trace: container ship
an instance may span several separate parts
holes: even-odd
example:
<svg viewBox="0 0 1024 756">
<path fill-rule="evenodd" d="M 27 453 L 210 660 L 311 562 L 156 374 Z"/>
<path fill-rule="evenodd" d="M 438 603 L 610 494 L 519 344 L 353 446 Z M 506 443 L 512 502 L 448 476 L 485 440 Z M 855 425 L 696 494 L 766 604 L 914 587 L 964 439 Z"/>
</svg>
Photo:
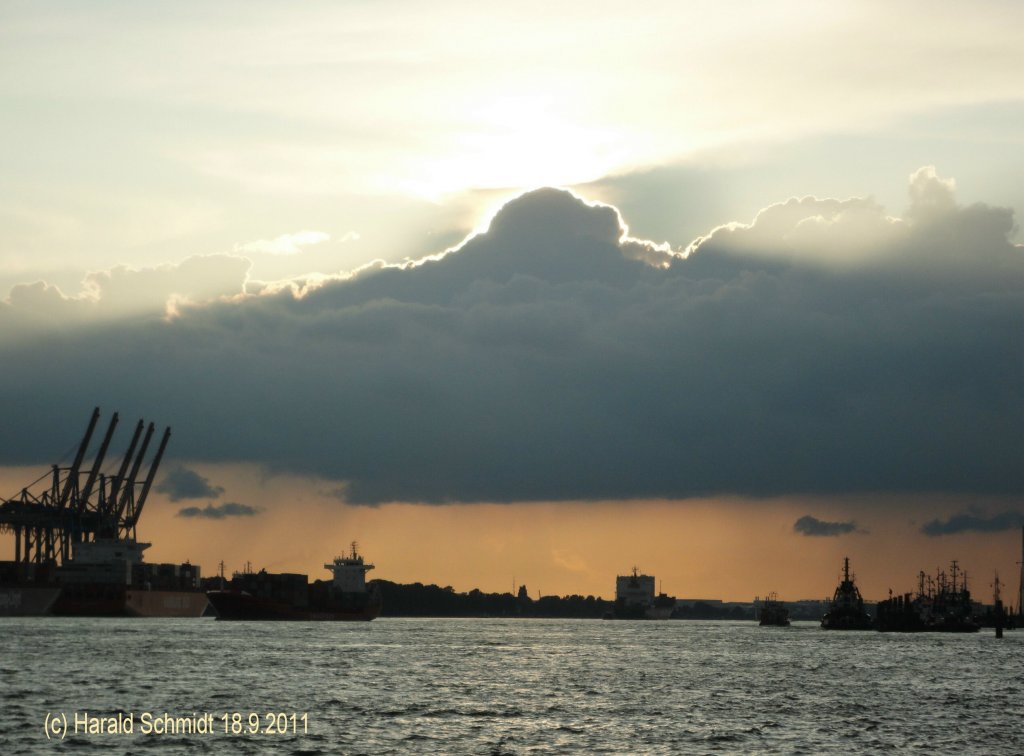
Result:
<svg viewBox="0 0 1024 756">
<path fill-rule="evenodd" d="M 655 576 L 640 574 L 638 568 L 634 567 L 630 575 L 616 576 L 616 596 L 613 610 L 605 616 L 609 619 L 667 619 L 671 618 L 676 602 L 675 598 L 660 592 L 655 594 Z"/>
<path fill-rule="evenodd" d="M 379 591 L 374 585 L 367 585 L 364 575 L 375 566 L 366 563 L 357 550 L 357 544 L 352 542 L 350 555 L 338 557 L 323 567 L 332 573 L 332 580 L 317 580 L 310 583 L 307 575 L 290 573 L 269 573 L 265 571 L 236 573 L 223 589 L 207 592 L 209 601 L 219 620 L 367 621 L 373 620 L 381 613 L 382 603 Z"/>
<path fill-rule="evenodd" d="M 860 592 L 855 583 L 849 567 L 849 560 L 847 556 L 844 560 L 843 576 L 833 595 L 826 612 L 821 621 L 821 628 L 828 630 L 868 630 L 874 627 L 873 619 L 866 609 Z"/>
<path fill-rule="evenodd" d="M 200 584 L 201 568 L 190 564 L 156 564 L 144 562 L 143 553 L 151 544 L 137 541 L 137 525 L 170 437 L 170 428 L 166 428 L 145 475 L 141 475 L 156 426 L 139 420 L 130 443 L 113 474 L 104 474 L 103 467 L 119 418 L 115 412 L 91 464 L 84 463 L 101 413 L 96 407 L 70 467 L 55 466 L 11 499 L 0 499 L 0 530 L 14 535 L 14 560 L 0 562 L 0 616 L 113 616 L 200 617 L 209 604 Z"/>
</svg>

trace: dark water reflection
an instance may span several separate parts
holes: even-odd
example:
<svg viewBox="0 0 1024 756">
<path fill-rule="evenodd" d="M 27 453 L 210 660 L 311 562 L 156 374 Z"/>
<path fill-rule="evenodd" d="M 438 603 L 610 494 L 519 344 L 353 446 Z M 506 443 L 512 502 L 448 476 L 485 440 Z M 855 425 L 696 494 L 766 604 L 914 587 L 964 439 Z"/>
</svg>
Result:
<svg viewBox="0 0 1024 756">
<path fill-rule="evenodd" d="M 885 749 L 1018 754 L 1024 752 L 1020 723 L 1024 710 L 1024 631 L 1010 632 L 998 642 L 989 630 L 976 635 L 890 635 L 871 632 L 826 633 L 809 623 L 786 628 L 760 628 L 752 623 L 382 619 L 368 624 L 232 623 L 203 620 L 83 620 L 28 618 L 0 620 L 0 752 L 9 754 L 72 750 L 108 753 L 520 753 L 873 753 Z M 134 716 L 134 734 L 70 734 L 63 743 L 46 742 L 45 715 L 57 713 Z M 213 714 L 214 734 L 140 734 L 141 713 L 187 718 Z M 241 733 L 225 735 L 223 713 L 240 713 Z M 283 714 L 286 733 L 267 733 L 268 714 Z M 247 731 L 253 713 L 261 731 Z"/>
</svg>

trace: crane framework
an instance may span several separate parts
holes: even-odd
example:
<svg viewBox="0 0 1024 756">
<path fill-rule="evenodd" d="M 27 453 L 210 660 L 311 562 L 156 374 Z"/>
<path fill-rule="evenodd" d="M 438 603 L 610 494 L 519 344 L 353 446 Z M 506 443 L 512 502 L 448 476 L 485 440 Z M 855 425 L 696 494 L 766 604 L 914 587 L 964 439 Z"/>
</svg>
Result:
<svg viewBox="0 0 1024 756">
<path fill-rule="evenodd" d="M 12 498 L 0 500 L 0 531 L 13 532 L 15 539 L 15 561 L 27 564 L 63 564 L 72 557 L 74 544 L 99 539 L 135 539 L 137 525 L 171 434 L 170 427 L 166 428 L 143 480 L 139 479 L 156 427 L 139 419 L 130 442 L 114 474 L 105 474 L 102 470 L 119 418 L 115 411 L 90 465 L 86 464 L 87 453 L 100 418 L 100 409 L 95 407 L 72 464 L 68 467 L 53 465 L 50 472 Z"/>
</svg>

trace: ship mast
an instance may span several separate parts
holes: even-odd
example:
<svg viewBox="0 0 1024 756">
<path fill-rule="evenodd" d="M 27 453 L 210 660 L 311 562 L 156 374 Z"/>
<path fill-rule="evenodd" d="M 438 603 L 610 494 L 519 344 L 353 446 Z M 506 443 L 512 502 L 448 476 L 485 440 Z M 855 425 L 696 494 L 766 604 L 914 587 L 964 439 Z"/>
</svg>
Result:
<svg viewBox="0 0 1024 756">
<path fill-rule="evenodd" d="M 1018 616 L 1022 619 L 1024 619 L 1024 526 L 1021 527 L 1021 560 L 1016 564 L 1020 565 L 1020 578 L 1017 610 L 1018 608 Z"/>
<path fill-rule="evenodd" d="M 1000 592 L 1001 587 L 998 572 L 996 570 L 993 585 L 994 590 L 993 597 L 994 608 L 993 608 L 996 634 L 996 638 L 1003 638 L 1004 611 L 1005 612 L 1002 602 Z"/>
</svg>

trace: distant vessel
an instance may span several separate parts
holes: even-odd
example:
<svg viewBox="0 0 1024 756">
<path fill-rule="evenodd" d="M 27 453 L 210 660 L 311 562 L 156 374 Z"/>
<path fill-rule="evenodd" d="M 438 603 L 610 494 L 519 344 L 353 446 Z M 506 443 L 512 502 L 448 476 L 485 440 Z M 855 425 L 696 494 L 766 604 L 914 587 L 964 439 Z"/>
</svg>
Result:
<svg viewBox="0 0 1024 756">
<path fill-rule="evenodd" d="M 669 619 L 675 607 L 676 599 L 663 593 L 655 594 L 655 580 L 654 576 L 640 574 L 638 568 L 634 567 L 630 575 L 616 577 L 616 597 L 613 611 L 608 619 Z"/>
<path fill-rule="evenodd" d="M 777 593 L 771 592 L 760 605 L 759 610 L 759 625 L 764 626 L 776 626 L 785 627 L 790 625 L 789 612 L 784 603 L 778 600 Z"/>
<path fill-rule="evenodd" d="M 950 575 L 940 570 L 934 579 L 920 571 L 917 594 L 908 593 L 892 596 L 878 604 L 878 630 L 885 632 L 977 632 L 980 626 L 973 616 L 971 597 L 967 584 L 967 575 L 959 567 L 957 561 L 953 559 Z"/>
<path fill-rule="evenodd" d="M 207 592 L 207 596 L 219 619 L 230 620 L 371 621 L 379 615 L 382 607 L 381 598 L 376 586 L 367 586 L 364 575 L 375 566 L 365 563 L 363 557 L 357 553 L 357 544 L 353 541 L 349 556 L 338 557 L 324 567 L 334 575 L 331 581 L 318 580 L 310 584 L 307 575 L 287 573 L 250 572 L 236 573 L 224 589 Z"/>
<path fill-rule="evenodd" d="M 835 590 L 833 597 L 821 622 L 821 628 L 828 630 L 868 630 L 873 628 L 873 620 L 865 608 L 863 599 L 850 573 L 848 556 L 844 560 L 843 578 Z"/>
<path fill-rule="evenodd" d="M 100 414 L 96 407 L 71 467 L 52 466 L 50 471 L 9 500 L 0 499 L 0 530 L 14 534 L 14 560 L 0 562 L 0 616 L 34 616 L 38 615 L 200 617 L 208 603 L 200 584 L 200 568 L 190 564 L 146 564 L 141 553 L 151 545 L 136 541 L 136 527 L 171 434 L 167 428 L 143 479 L 141 474 L 155 427 L 151 422 L 143 435 L 144 422 L 139 420 L 130 444 L 113 475 L 103 473 L 103 463 L 119 420 L 115 412 L 91 465 L 84 464 Z"/>
<path fill-rule="evenodd" d="M 981 628 L 995 628 L 997 637 L 1003 637 L 1003 630 L 1013 630 L 1016 626 L 1016 616 L 1012 610 L 1008 611 L 1002 600 L 1002 583 L 996 570 L 994 574 L 993 591 L 993 604 L 987 607 L 981 612 L 975 614 L 974 619 Z"/>
</svg>

